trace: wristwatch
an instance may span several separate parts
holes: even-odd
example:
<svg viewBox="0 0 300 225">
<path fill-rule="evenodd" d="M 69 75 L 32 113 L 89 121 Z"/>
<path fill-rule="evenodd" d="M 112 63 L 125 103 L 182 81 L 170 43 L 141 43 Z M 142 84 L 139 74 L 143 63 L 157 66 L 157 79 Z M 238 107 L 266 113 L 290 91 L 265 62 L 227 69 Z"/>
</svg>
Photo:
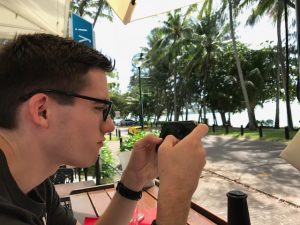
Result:
<svg viewBox="0 0 300 225">
<path fill-rule="evenodd" d="M 134 191 L 128 188 L 120 181 L 117 184 L 116 189 L 119 194 L 124 197 L 128 199 L 137 201 L 141 199 L 142 195 L 142 191 Z"/>
</svg>

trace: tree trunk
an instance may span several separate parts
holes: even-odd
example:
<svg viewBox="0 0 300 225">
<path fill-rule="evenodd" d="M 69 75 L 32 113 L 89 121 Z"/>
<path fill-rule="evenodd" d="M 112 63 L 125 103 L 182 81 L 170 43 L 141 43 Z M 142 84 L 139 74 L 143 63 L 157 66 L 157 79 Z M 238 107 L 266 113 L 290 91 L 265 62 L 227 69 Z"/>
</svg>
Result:
<svg viewBox="0 0 300 225">
<path fill-rule="evenodd" d="M 277 129 L 281 128 L 280 127 L 279 114 L 280 113 L 279 110 L 280 94 L 280 70 L 278 60 L 277 58 L 276 68 L 277 66 L 276 75 L 277 73 L 276 80 L 276 101 L 275 118 L 275 124 L 274 128 Z"/>
<path fill-rule="evenodd" d="M 285 0 L 285 21 L 286 45 L 286 93 L 286 100 L 287 118 L 288 126 L 289 130 L 293 130 L 293 123 L 291 111 L 290 101 L 289 84 L 289 54 L 288 37 L 288 16 L 287 5 L 287 1 Z"/>
<path fill-rule="evenodd" d="M 249 129 L 251 130 L 255 130 L 255 123 L 253 115 L 251 112 L 251 108 L 250 106 L 248 94 L 246 89 L 244 79 L 243 72 L 242 72 L 240 59 L 238 54 L 237 49 L 234 32 L 233 15 L 232 3 L 231 0 L 228 1 L 229 5 L 229 9 L 230 23 L 231 36 L 234 50 L 234 55 L 236 60 L 236 64 L 240 81 L 242 91 L 246 106 L 249 120 Z"/>
<path fill-rule="evenodd" d="M 226 119 L 225 112 L 219 112 L 221 117 L 223 127 L 224 126 L 226 126 Z"/>
<path fill-rule="evenodd" d="M 86 6 L 89 0 L 82 0 L 79 4 L 79 6 L 78 11 L 80 16 L 82 17 L 83 15 L 84 9 Z"/>
<path fill-rule="evenodd" d="M 95 15 L 93 23 L 93 27 L 95 27 L 95 25 L 99 16 L 99 15 L 103 8 L 103 4 L 104 4 L 103 0 L 99 0 L 97 6 L 98 6 L 97 11 Z"/>
<path fill-rule="evenodd" d="M 213 124 L 218 126 L 218 121 L 217 123 L 216 115 L 214 110 L 212 110 L 213 118 Z"/>
</svg>

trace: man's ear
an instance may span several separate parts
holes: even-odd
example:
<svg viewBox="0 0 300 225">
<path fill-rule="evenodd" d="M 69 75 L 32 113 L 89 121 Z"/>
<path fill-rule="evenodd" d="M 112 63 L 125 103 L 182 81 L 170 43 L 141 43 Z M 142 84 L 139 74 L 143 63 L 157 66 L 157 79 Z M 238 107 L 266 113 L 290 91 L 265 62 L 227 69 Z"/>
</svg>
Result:
<svg viewBox="0 0 300 225">
<path fill-rule="evenodd" d="M 33 96 L 29 99 L 28 105 L 28 109 L 30 117 L 32 120 L 32 122 L 39 126 L 41 126 L 47 128 L 49 125 L 48 115 L 49 111 L 48 107 L 49 105 L 49 100 L 48 96 L 42 93 L 40 93 Z"/>
</svg>

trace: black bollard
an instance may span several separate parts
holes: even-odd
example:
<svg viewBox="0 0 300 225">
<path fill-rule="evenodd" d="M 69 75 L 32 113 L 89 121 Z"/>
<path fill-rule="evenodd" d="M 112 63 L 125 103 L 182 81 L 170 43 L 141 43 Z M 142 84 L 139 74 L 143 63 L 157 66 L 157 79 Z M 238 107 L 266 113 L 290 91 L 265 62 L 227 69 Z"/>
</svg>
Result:
<svg viewBox="0 0 300 225">
<path fill-rule="evenodd" d="M 116 133 L 115 135 L 117 138 L 118 134 L 118 129 L 115 129 Z"/>
<path fill-rule="evenodd" d="M 88 168 L 84 168 L 83 170 L 84 170 L 85 181 L 89 180 L 88 179 Z"/>
<path fill-rule="evenodd" d="M 109 140 L 112 140 L 112 135 L 110 131 L 109 136 Z"/>
<path fill-rule="evenodd" d="M 121 130 L 118 130 L 118 133 L 120 139 L 121 137 Z"/>
<path fill-rule="evenodd" d="M 285 130 L 285 139 L 288 140 L 290 139 L 289 134 L 289 129 L 286 125 Z"/>
<path fill-rule="evenodd" d="M 225 127 L 225 133 L 228 134 L 229 132 L 229 125 L 226 124 Z"/>
<path fill-rule="evenodd" d="M 122 146 L 122 137 L 120 137 L 119 142 L 120 142 L 120 146 Z"/>
<path fill-rule="evenodd" d="M 245 135 L 244 134 L 244 129 L 242 124 L 241 126 L 241 136 Z"/>
<path fill-rule="evenodd" d="M 213 123 L 212 128 L 213 133 L 215 133 L 215 123 L 214 125 Z"/>
<path fill-rule="evenodd" d="M 262 126 L 259 126 L 259 137 L 262 138 L 263 137 Z"/>
<path fill-rule="evenodd" d="M 247 203 L 247 194 L 243 193 L 244 192 L 234 190 L 227 193 L 228 201 L 228 216 L 227 214 L 228 225 L 251 225 L 250 220 L 250 218 Z"/>
</svg>

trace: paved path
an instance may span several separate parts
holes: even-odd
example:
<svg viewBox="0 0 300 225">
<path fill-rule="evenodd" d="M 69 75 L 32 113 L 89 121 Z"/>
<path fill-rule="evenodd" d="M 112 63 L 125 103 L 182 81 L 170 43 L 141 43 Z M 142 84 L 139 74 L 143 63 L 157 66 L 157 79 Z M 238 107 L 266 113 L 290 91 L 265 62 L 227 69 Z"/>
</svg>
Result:
<svg viewBox="0 0 300 225">
<path fill-rule="evenodd" d="M 253 141 L 245 139 L 239 139 L 222 136 L 209 135 L 204 140 L 204 144 L 207 151 L 207 163 L 203 172 L 197 189 L 192 199 L 210 211 L 227 220 L 227 200 L 226 193 L 231 190 L 241 190 L 248 194 L 248 203 L 251 220 L 251 225 L 300 225 L 300 172 L 279 157 L 280 152 L 284 149 L 285 145 L 280 143 L 261 141 Z M 117 141 L 108 143 L 115 155 L 118 153 L 119 144 Z"/>
<path fill-rule="evenodd" d="M 300 224 L 300 207 L 296 207 L 300 205 L 300 172 L 279 157 L 280 152 L 284 149 L 285 145 L 276 142 L 254 141 L 232 138 L 224 136 L 216 136 L 210 135 L 204 139 L 204 144 L 207 151 L 207 163 L 198 187 L 194 195 L 193 199 L 214 213 L 225 219 L 227 218 L 227 200 L 226 193 L 231 190 L 241 190 L 248 194 L 248 202 L 251 221 L 251 225 L 295 225 Z"/>
</svg>

